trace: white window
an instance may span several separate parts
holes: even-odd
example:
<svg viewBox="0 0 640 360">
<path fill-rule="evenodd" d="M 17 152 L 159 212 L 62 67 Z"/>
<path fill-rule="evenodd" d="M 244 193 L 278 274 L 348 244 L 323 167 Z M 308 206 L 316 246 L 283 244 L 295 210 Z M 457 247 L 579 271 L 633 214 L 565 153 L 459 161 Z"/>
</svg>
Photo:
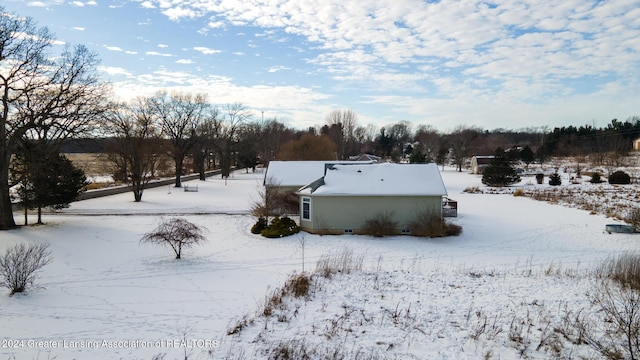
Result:
<svg viewBox="0 0 640 360">
<path fill-rule="evenodd" d="M 303 197 L 302 201 L 302 219 L 305 220 L 310 220 L 310 214 L 311 210 L 310 206 L 311 200 L 310 198 Z"/>
</svg>

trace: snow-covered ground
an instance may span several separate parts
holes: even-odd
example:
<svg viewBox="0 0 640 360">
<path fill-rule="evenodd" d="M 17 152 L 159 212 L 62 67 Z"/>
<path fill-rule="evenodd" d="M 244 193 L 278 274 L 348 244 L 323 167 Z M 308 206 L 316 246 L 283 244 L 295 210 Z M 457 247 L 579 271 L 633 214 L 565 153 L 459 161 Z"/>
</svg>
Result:
<svg viewBox="0 0 640 360">
<path fill-rule="evenodd" d="M 0 359 L 147 359 L 166 353 L 165 359 L 232 358 L 262 358 L 272 345 L 291 340 L 322 354 L 323 346 L 366 358 L 486 358 L 551 357 L 544 347 L 532 342 L 525 351 L 509 339 L 514 331 L 542 338 L 543 330 L 511 329 L 516 317 L 527 323 L 530 317 L 560 318 L 566 306 L 590 306 L 585 294 L 591 283 L 586 273 L 610 255 L 637 250 L 640 236 L 628 234 L 607 235 L 603 228 L 613 220 L 589 212 L 505 194 L 474 194 L 462 192 L 470 186 L 481 186 L 480 177 L 447 169 L 442 175 L 450 197 L 458 201 L 458 219 L 451 220 L 464 228 L 459 237 L 427 239 L 409 237 L 325 236 L 303 234 L 281 239 L 267 239 L 248 232 L 255 220 L 247 211 L 255 199 L 264 173 L 237 172 L 227 181 L 216 178 L 198 183 L 199 192 L 185 192 L 171 187 L 146 190 L 141 203 L 133 203 L 131 193 L 78 202 L 56 215 L 44 215 L 45 226 L 32 226 L 1 233 L 0 250 L 19 242 L 48 242 L 54 261 L 44 268 L 34 288 L 10 297 L 7 289 L 0 292 Z M 280 321 L 256 316 L 268 293 L 280 285 L 293 273 L 313 269 L 322 255 L 339 253 L 346 249 L 364 257 L 364 270 L 321 281 L 314 299 L 295 300 Z M 189 250 L 177 261 L 169 250 L 139 244 L 140 236 L 157 225 L 159 216 L 180 215 L 208 229 L 209 243 Z M 225 335 L 242 318 L 256 319 L 237 335 Z M 567 348 L 568 355 L 589 354 L 588 347 Z"/>
</svg>

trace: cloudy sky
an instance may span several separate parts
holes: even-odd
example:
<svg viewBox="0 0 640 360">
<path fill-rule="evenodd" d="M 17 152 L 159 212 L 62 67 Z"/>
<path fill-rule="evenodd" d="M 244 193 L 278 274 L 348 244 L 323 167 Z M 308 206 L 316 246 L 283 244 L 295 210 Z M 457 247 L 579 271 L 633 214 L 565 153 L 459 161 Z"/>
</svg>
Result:
<svg viewBox="0 0 640 360">
<path fill-rule="evenodd" d="M 255 118 L 275 118 L 298 129 L 323 124 L 332 109 L 353 109 L 362 123 L 380 126 L 406 120 L 416 124 L 428 124 L 446 132 L 462 124 L 490 129 L 594 124 L 603 127 L 614 118 L 623 120 L 640 114 L 640 0 L 591 1 L 587 0 L 294 0 L 40 0 L 30 1 L 2 0 L 7 11 L 34 18 L 41 25 L 49 27 L 59 40 L 71 44 L 82 43 L 101 56 L 103 78 L 113 83 L 116 93 L 123 98 L 150 94 L 159 89 L 207 93 L 212 104 L 241 103 L 252 110 Z"/>
</svg>

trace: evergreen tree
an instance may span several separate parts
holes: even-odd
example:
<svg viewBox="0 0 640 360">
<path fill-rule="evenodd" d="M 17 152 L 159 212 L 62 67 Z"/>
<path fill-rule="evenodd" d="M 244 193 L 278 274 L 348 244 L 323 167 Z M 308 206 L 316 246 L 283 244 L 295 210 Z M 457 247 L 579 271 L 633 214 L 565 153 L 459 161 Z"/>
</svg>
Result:
<svg viewBox="0 0 640 360">
<path fill-rule="evenodd" d="M 535 156 L 531 148 L 527 145 L 520 151 L 520 158 L 525 164 L 526 168 L 528 168 L 529 164 L 533 162 L 535 158 Z"/>
<path fill-rule="evenodd" d="M 554 173 L 549 176 L 549 182 L 548 180 L 549 185 L 554 186 L 558 186 L 562 184 L 561 176 L 557 173 Z"/>
<path fill-rule="evenodd" d="M 440 148 L 438 150 L 436 158 L 436 162 L 437 164 L 442 166 L 442 167 L 444 171 L 444 166 L 446 162 L 448 153 L 449 153 L 449 149 L 446 144 L 441 144 Z"/>
<path fill-rule="evenodd" d="M 601 178 L 601 176 L 598 172 L 594 172 L 592 175 L 590 182 L 591 183 L 599 183 L 603 182 Z"/>
<path fill-rule="evenodd" d="M 495 150 L 495 156 L 484 170 L 482 179 L 482 183 L 489 186 L 506 186 L 511 185 L 520 181 L 520 178 L 506 156 L 504 151 L 501 147 Z"/>
<path fill-rule="evenodd" d="M 386 133 L 384 126 L 380 130 L 380 134 L 375 138 L 376 148 L 378 153 L 383 157 L 390 157 L 393 150 L 394 145 L 394 141 L 392 137 Z"/>
<path fill-rule="evenodd" d="M 41 213 L 42 207 L 51 207 L 57 209 L 68 207 L 71 202 L 82 192 L 87 183 L 84 172 L 73 165 L 71 161 L 62 155 L 58 154 L 53 147 L 43 142 L 33 142 L 25 141 L 17 154 L 13 167 L 15 171 L 15 180 L 21 184 L 19 194 L 21 202 L 25 209 L 25 225 L 26 223 L 26 210 L 38 208 L 38 224 L 42 224 Z"/>
<path fill-rule="evenodd" d="M 426 154 L 421 150 L 414 150 L 416 151 L 412 151 L 411 156 L 410 154 L 409 159 L 410 163 L 415 164 L 422 164 L 430 162 L 430 160 Z"/>
</svg>

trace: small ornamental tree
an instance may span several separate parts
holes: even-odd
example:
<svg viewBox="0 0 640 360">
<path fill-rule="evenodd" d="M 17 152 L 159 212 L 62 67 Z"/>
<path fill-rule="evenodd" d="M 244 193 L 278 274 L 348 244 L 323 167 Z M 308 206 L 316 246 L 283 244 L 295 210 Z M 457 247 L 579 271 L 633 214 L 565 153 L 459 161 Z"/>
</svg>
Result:
<svg viewBox="0 0 640 360">
<path fill-rule="evenodd" d="M 51 262 L 51 253 L 48 249 L 48 244 L 31 244 L 27 245 L 21 243 L 7 249 L 6 253 L 0 259 L 0 286 L 5 287 L 11 290 L 11 295 L 22 292 L 26 289 L 27 286 L 33 284 L 37 271 Z"/>
<path fill-rule="evenodd" d="M 206 229 L 190 222 L 183 218 L 173 218 L 169 219 L 162 219 L 161 222 L 153 231 L 146 234 L 140 240 L 141 243 L 150 243 L 156 245 L 171 247 L 176 255 L 176 259 L 181 259 L 182 248 L 191 247 L 206 241 L 205 233 Z"/>
<path fill-rule="evenodd" d="M 504 150 L 498 148 L 495 152 L 495 156 L 484 170 L 483 172 L 482 183 L 488 186 L 494 186 L 499 187 L 512 185 L 520 181 L 520 178 L 506 156 Z"/>
</svg>

